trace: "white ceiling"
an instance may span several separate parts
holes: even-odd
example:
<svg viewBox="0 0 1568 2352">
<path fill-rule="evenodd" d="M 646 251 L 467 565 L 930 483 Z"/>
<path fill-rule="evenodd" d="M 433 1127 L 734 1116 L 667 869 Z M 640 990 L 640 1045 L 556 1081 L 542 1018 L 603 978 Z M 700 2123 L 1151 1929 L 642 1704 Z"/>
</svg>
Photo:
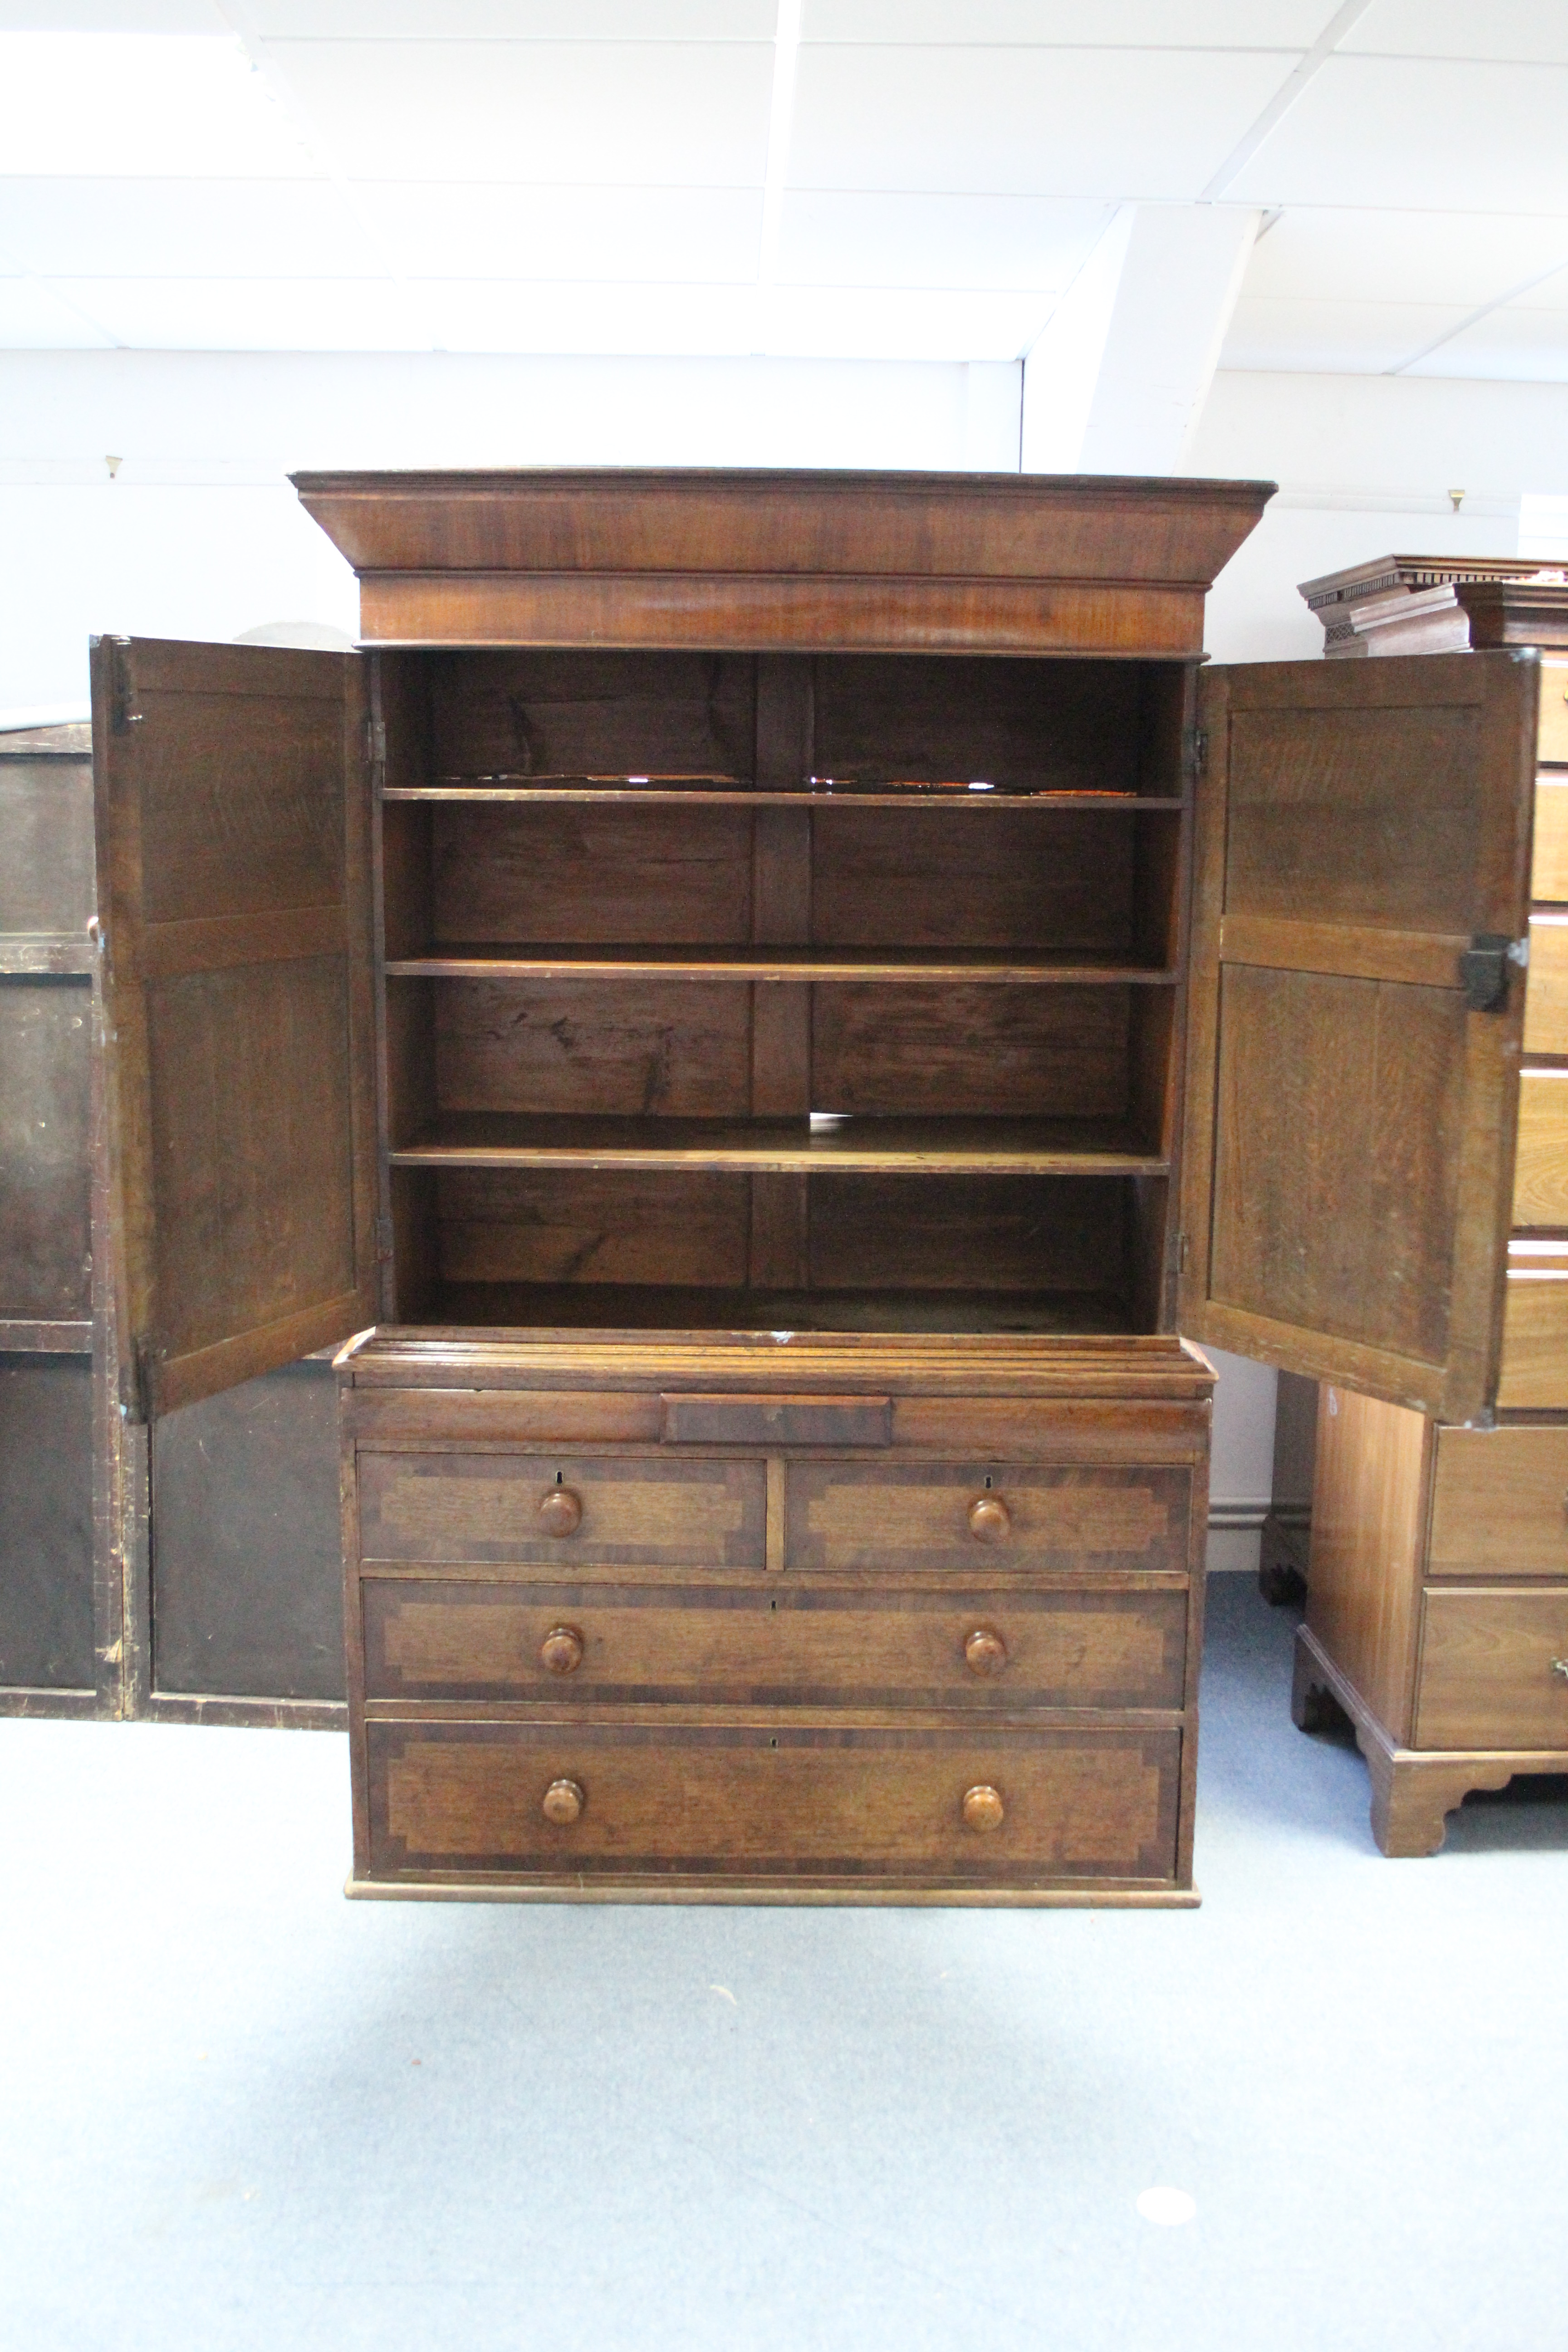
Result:
<svg viewBox="0 0 1568 2352">
<path fill-rule="evenodd" d="M 10 347 L 741 352 L 1007 361 L 1029 348 L 1121 204 L 1223 202 L 1264 212 L 1221 360 L 1232 367 L 1568 381 L 1568 0 L 0 0 L 0 343 Z"/>
</svg>

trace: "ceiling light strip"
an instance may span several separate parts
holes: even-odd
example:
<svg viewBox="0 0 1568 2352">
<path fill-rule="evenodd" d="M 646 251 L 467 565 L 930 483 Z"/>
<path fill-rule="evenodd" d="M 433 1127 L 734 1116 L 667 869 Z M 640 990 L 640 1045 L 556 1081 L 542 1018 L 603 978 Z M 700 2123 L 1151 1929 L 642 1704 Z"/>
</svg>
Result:
<svg viewBox="0 0 1568 2352">
<path fill-rule="evenodd" d="M 758 277 L 759 286 L 769 287 L 774 283 L 793 120 L 802 0 L 778 0 L 767 154 L 765 170 Z"/>
</svg>

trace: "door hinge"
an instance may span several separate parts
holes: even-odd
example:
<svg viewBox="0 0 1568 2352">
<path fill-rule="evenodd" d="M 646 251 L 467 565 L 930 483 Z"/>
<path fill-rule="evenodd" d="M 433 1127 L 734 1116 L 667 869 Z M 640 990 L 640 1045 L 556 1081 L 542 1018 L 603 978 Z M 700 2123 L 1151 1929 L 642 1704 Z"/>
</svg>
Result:
<svg viewBox="0 0 1568 2352">
<path fill-rule="evenodd" d="M 1502 1011 L 1507 1002 L 1509 964 L 1524 971 L 1529 966 L 1529 939 L 1512 940 L 1506 935 L 1479 934 L 1459 958 L 1459 975 L 1468 1010 L 1478 1013 Z"/>
<path fill-rule="evenodd" d="M 366 761 L 372 765 L 384 767 L 386 756 L 386 740 L 384 720 L 378 714 L 366 717 L 365 725 L 366 744 L 365 751 Z"/>
<path fill-rule="evenodd" d="M 1187 730 L 1186 750 L 1186 763 L 1189 772 L 1195 778 L 1203 774 L 1206 767 L 1208 746 L 1208 734 L 1206 729 L 1194 725 Z"/>
<path fill-rule="evenodd" d="M 115 640 L 113 644 L 112 685 L 110 723 L 111 732 L 123 733 L 142 721 L 144 714 L 133 707 L 135 697 L 134 686 L 131 675 L 125 640 Z"/>
<path fill-rule="evenodd" d="M 394 1258 L 394 1225 L 391 1216 L 377 1216 L 374 1222 L 374 1241 L 376 1262 L 383 1265 L 392 1263 Z"/>
<path fill-rule="evenodd" d="M 1177 1236 L 1175 1255 L 1177 1274 L 1184 1274 L 1187 1268 L 1189 1247 L 1189 1237 L 1185 1232 L 1182 1232 Z"/>
</svg>

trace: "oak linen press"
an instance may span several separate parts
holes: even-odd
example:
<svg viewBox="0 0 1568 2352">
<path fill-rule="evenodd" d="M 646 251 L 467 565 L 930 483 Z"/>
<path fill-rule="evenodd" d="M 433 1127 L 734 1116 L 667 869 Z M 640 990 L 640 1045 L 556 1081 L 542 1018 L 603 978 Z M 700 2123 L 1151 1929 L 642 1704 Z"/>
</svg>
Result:
<svg viewBox="0 0 1568 2352">
<path fill-rule="evenodd" d="M 356 1891 L 771 1900 L 1189 1903 L 1211 1371 L 1175 1329 L 1460 1420 L 1489 1400 L 1504 1277 L 1521 992 L 1486 941 L 1521 936 L 1538 665 L 1529 656 L 1201 670 L 1204 593 L 1261 510 L 1269 485 L 1005 476 L 534 472 L 298 478 L 301 499 L 359 572 L 365 648 L 353 656 L 102 640 L 95 652 L 95 729 L 128 1409 L 152 1415 L 357 1330 L 340 1360 Z"/>
</svg>

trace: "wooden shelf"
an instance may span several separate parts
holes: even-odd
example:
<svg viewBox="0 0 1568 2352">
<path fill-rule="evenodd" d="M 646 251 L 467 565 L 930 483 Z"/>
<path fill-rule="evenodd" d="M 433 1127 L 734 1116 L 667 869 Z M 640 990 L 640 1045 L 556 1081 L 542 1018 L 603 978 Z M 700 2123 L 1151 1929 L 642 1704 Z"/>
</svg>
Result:
<svg viewBox="0 0 1568 2352">
<path fill-rule="evenodd" d="M 802 1120 L 712 1120 L 468 1113 L 447 1115 L 422 1137 L 390 1152 L 392 1164 L 405 1167 L 510 1166 L 584 1169 L 726 1170 L 747 1172 L 874 1172 L 915 1175 L 1163 1175 L 1169 1160 L 1143 1149 L 1124 1122 L 1014 1118 L 850 1118 L 810 1128 Z"/>
<path fill-rule="evenodd" d="M 1099 1336 L 1131 1333 L 1134 1326 L 1126 1301 L 1104 1291 L 1028 1293 L 937 1291 L 902 1293 L 743 1290 L 658 1286 L 485 1284 L 444 1284 L 417 1321 L 481 1328 L 717 1331 L 738 1330 Z"/>
<path fill-rule="evenodd" d="M 384 788 L 386 802 L 488 803 L 509 807 L 531 803 L 586 803 L 596 804 L 765 806 L 918 808 L 988 808 L 1179 813 L 1185 804 L 1180 797 L 1142 795 L 1123 791 L 1035 791 L 1002 787 L 963 791 L 941 786 L 888 789 L 872 786 L 783 790 L 755 789 L 736 782 L 700 786 L 639 785 L 622 779 L 599 781 L 580 779 L 489 784 L 480 782 Z"/>
<path fill-rule="evenodd" d="M 456 980 L 625 981 L 642 979 L 751 982 L 856 982 L 920 985 L 953 983 L 1174 986 L 1178 974 L 1166 969 L 1050 958 L 1033 950 L 937 950 L 775 946 L 502 946 L 481 943 L 447 946 L 438 953 L 387 960 L 387 976 Z"/>
</svg>

